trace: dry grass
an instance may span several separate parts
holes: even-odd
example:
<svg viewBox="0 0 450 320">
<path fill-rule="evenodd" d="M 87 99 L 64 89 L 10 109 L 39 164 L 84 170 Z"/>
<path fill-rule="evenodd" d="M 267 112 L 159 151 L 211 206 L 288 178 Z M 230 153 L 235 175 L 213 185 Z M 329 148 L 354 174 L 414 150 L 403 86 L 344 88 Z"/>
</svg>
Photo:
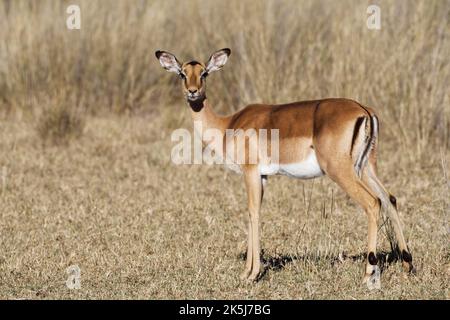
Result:
<svg viewBox="0 0 450 320">
<path fill-rule="evenodd" d="M 77 138 L 82 134 L 84 126 L 84 115 L 80 113 L 76 113 L 72 105 L 64 105 L 51 108 L 44 109 L 38 121 L 36 129 L 43 142 L 53 144 L 67 144 L 73 139 Z"/>
<path fill-rule="evenodd" d="M 449 1 L 379 1 L 382 11 L 382 30 L 370 32 L 365 25 L 367 1 L 338 1 L 82 1 L 82 30 L 69 32 L 65 27 L 67 1 L 0 1 L 0 147 L 1 186 L 0 201 L 0 298 L 343 298 L 348 299 L 449 298 L 450 259 L 449 234 L 450 59 Z M 152 53 L 157 49 L 173 51 L 180 59 L 205 58 L 213 51 L 226 45 L 234 50 L 227 66 L 208 80 L 208 96 L 219 112 L 228 113 L 250 102 L 284 102 L 334 96 L 353 98 L 376 108 L 381 117 L 380 177 L 397 197 L 408 241 L 419 269 L 417 277 L 404 278 L 399 263 L 387 264 L 382 275 L 383 290 L 369 293 L 360 283 L 364 264 L 361 255 L 366 249 L 366 216 L 327 178 L 307 182 L 278 177 L 270 180 L 263 207 L 262 244 L 268 271 L 260 283 L 250 284 L 239 281 L 245 242 L 245 195 L 242 180 L 218 167 L 196 166 L 174 166 L 170 161 L 171 129 L 190 126 L 189 115 L 175 77 L 162 72 Z M 66 268 L 76 263 L 82 270 L 82 288 L 76 291 L 65 288 Z M 389 249 L 386 239 L 380 234 L 380 251 Z"/>
</svg>

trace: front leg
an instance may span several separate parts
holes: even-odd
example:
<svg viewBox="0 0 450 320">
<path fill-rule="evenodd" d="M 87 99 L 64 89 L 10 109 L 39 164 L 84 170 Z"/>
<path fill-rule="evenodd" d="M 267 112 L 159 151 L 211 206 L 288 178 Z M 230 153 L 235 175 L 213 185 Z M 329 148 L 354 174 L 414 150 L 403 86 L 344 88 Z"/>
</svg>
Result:
<svg viewBox="0 0 450 320">
<path fill-rule="evenodd" d="M 260 253 L 259 226 L 259 218 L 262 196 L 262 179 L 257 166 L 253 165 L 254 166 L 248 166 L 243 169 L 248 198 L 249 220 L 249 228 L 248 245 L 246 266 L 246 270 L 242 276 L 247 276 L 247 279 L 252 280 L 257 280 L 261 270 Z"/>
<path fill-rule="evenodd" d="M 248 214 L 248 233 L 247 246 L 246 263 L 244 272 L 243 272 L 240 277 L 243 281 L 244 280 L 248 279 L 252 271 L 253 250 L 252 247 L 252 222 L 250 214 Z"/>
</svg>

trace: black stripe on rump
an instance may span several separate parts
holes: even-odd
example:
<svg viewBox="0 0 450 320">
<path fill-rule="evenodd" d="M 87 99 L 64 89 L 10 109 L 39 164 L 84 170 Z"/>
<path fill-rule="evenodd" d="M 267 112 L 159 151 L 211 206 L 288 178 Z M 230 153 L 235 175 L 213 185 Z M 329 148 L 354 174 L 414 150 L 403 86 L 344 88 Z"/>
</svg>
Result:
<svg viewBox="0 0 450 320">
<path fill-rule="evenodd" d="M 355 125 L 353 134 L 352 139 L 350 153 L 351 156 L 353 151 L 355 141 L 358 135 L 359 130 L 361 126 L 364 121 L 365 117 L 363 116 L 358 118 L 357 119 Z"/>
</svg>

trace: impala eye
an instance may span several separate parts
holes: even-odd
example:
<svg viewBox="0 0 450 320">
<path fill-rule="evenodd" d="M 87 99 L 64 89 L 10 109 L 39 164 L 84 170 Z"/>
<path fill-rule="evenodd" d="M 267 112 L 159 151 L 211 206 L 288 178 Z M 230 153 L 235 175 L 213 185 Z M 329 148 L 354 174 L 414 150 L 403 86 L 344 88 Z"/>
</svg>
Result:
<svg viewBox="0 0 450 320">
<path fill-rule="evenodd" d="M 203 79 L 207 77 L 208 76 L 208 72 L 206 70 L 201 73 L 201 78 L 203 78 Z"/>
<path fill-rule="evenodd" d="M 179 75 L 182 80 L 185 80 L 186 79 L 186 75 L 185 74 L 180 72 Z"/>
</svg>

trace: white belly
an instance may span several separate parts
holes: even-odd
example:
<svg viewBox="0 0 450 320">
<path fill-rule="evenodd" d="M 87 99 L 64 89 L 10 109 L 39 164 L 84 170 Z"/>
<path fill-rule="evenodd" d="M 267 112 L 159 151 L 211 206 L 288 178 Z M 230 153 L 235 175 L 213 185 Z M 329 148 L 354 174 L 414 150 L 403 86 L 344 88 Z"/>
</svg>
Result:
<svg viewBox="0 0 450 320">
<path fill-rule="evenodd" d="M 306 179 L 318 177 L 324 174 L 320 167 L 316 157 L 315 152 L 311 152 L 306 159 L 301 162 L 296 163 L 282 164 L 267 164 L 269 165 L 261 164 L 259 165 L 260 175 L 284 175 L 296 178 Z"/>
</svg>

